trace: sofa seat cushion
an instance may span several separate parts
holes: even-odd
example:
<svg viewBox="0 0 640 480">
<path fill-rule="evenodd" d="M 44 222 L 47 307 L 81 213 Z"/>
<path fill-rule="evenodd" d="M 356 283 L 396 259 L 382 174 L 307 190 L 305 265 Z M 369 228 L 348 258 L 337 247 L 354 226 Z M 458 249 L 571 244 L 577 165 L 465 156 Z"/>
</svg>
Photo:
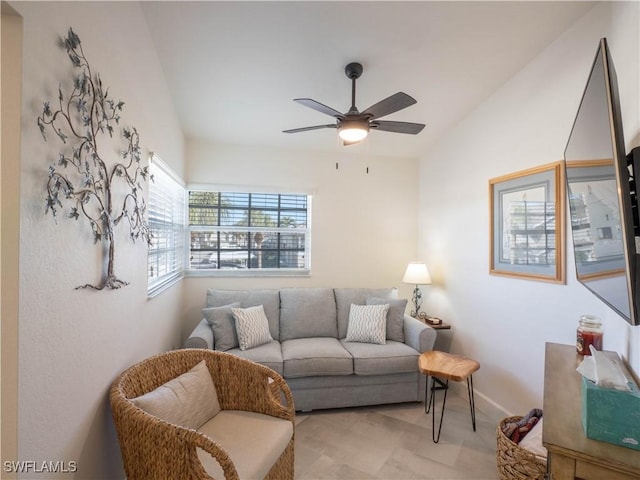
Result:
<svg viewBox="0 0 640 480">
<path fill-rule="evenodd" d="M 285 450 L 293 436 L 293 425 L 291 421 L 253 412 L 229 410 L 223 410 L 197 430 L 206 435 L 225 449 L 235 466 L 241 479 L 263 479 Z M 215 459 L 202 449 L 198 448 L 197 455 L 204 468 L 211 477 L 220 479 L 224 478 L 223 470 Z"/>
<path fill-rule="evenodd" d="M 336 307 L 333 290 L 328 288 L 285 288 L 280 291 L 281 306 L 280 317 L 280 341 L 300 338 L 321 337 L 329 337 L 338 338 L 337 334 Z"/>
<path fill-rule="evenodd" d="M 316 338 L 304 338 L 282 341 L 282 353 L 284 364 L 284 378 L 330 375 L 349 375 L 353 373 L 353 360 L 350 354 L 336 338 L 318 337 Z"/>
<path fill-rule="evenodd" d="M 239 348 L 231 349 L 226 352 L 249 360 L 250 360 L 268 367 L 275 371 L 282 376 L 283 374 L 283 360 L 280 343 L 275 341 L 246 350 L 242 350 Z"/>
<path fill-rule="evenodd" d="M 376 344 L 342 341 L 344 348 L 353 356 L 354 372 L 357 375 L 381 375 L 395 373 L 406 373 L 418 371 L 418 364 L 419 352 L 403 343 L 392 341 L 387 341 L 387 343 L 382 345 Z"/>
</svg>

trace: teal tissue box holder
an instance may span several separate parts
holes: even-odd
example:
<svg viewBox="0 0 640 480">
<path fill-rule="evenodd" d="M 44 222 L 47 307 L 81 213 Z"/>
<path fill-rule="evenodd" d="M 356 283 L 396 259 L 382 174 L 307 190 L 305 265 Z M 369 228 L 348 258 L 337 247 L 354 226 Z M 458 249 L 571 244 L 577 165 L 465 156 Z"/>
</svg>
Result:
<svg viewBox="0 0 640 480">
<path fill-rule="evenodd" d="M 640 391 L 619 358 L 610 360 L 621 365 L 632 391 L 622 391 L 601 387 L 582 376 L 582 422 L 585 434 L 588 438 L 605 442 L 640 451 Z"/>
</svg>

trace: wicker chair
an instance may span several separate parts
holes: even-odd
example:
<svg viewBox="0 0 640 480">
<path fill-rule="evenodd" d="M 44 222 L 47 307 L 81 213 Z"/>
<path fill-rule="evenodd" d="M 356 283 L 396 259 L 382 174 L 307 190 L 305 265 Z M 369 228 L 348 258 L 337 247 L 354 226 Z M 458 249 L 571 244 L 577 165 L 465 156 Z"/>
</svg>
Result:
<svg viewBox="0 0 640 480">
<path fill-rule="evenodd" d="M 151 391 L 189 370 L 204 359 L 214 383 L 221 409 L 255 412 L 290 421 L 295 424 L 293 398 L 289 388 L 281 376 L 269 368 L 229 354 L 203 349 L 185 349 L 164 353 L 147 359 L 127 369 L 113 383 L 110 393 L 112 412 L 121 449 L 126 476 L 130 480 L 154 479 L 211 479 L 197 457 L 197 447 L 207 452 L 218 461 L 226 480 L 236 480 L 240 478 L 232 459 L 222 446 L 209 437 L 195 430 L 168 423 L 139 408 L 130 400 Z M 270 470 L 266 478 L 282 480 L 294 478 L 294 435 L 280 457 Z"/>
</svg>

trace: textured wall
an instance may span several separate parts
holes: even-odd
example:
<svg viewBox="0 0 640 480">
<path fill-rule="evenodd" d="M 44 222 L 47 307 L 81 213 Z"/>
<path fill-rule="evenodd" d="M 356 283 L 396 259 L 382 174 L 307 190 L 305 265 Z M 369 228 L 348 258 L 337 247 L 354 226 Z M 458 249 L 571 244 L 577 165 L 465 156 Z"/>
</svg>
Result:
<svg viewBox="0 0 640 480">
<path fill-rule="evenodd" d="M 72 26 L 79 36 L 93 70 L 99 72 L 112 97 L 124 100 L 123 125 L 135 125 L 140 133 L 144 159 L 150 149 L 156 151 L 179 173 L 183 173 L 183 140 L 157 58 L 138 4 L 131 2 L 25 2 L 13 4 L 24 19 L 24 55 L 21 187 L 21 229 L 19 339 L 19 460 L 77 462 L 76 479 L 123 477 L 119 450 L 112 423 L 107 394 L 110 384 L 121 371 L 141 359 L 179 344 L 179 315 L 180 289 L 176 287 L 149 301 L 146 295 L 146 247 L 143 243 L 131 244 L 126 228 L 118 229 L 115 272 L 131 284 L 117 291 L 73 290 L 77 285 L 97 282 L 100 276 L 102 255 L 99 247 L 94 245 L 88 222 L 75 222 L 61 216 L 56 226 L 51 215 L 43 215 L 48 166 L 56 159 L 61 143 L 54 137 L 43 143 L 35 121 L 46 98 L 56 101 L 58 85 L 67 83 L 74 71 L 64 50 L 58 47 L 58 38 Z M 69 478 L 70 473 L 30 473 L 19 478 Z"/>
</svg>

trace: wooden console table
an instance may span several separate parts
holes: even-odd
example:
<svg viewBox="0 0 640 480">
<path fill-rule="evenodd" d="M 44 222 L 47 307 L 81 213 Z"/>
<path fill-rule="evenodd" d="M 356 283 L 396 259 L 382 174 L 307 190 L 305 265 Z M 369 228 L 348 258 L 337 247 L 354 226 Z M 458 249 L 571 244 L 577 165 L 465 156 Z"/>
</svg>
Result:
<svg viewBox="0 0 640 480">
<path fill-rule="evenodd" d="M 545 355 L 543 443 L 548 451 L 548 464 L 549 480 L 581 479 L 586 480 L 623 480 L 640 479 L 640 451 L 621 447 L 607 443 L 588 439 L 584 433 L 581 421 L 581 376 L 576 370 L 583 357 L 577 354 L 575 346 L 547 343 Z"/>
</svg>

